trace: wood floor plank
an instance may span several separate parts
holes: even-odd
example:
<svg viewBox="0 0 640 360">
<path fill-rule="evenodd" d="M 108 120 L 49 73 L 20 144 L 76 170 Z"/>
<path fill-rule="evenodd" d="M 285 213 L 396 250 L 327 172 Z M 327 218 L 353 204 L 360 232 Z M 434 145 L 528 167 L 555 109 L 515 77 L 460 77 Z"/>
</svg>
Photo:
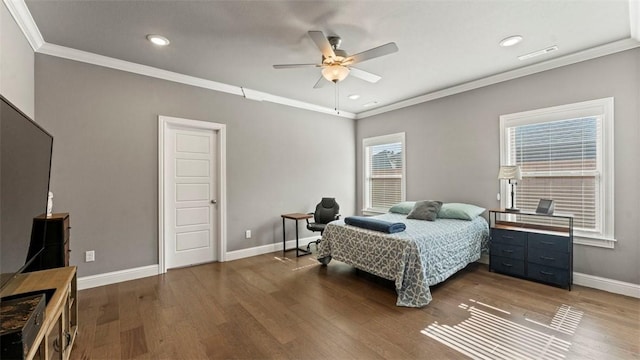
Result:
<svg viewBox="0 0 640 360">
<path fill-rule="evenodd" d="M 516 338 L 532 332 L 567 342 L 568 347 L 560 353 L 565 359 L 640 359 L 640 300 L 578 286 L 571 291 L 489 272 L 486 265 L 472 264 L 443 283 L 432 287 L 433 302 L 420 309 L 395 306 L 396 296 L 393 283 L 359 271 L 345 264 L 334 261 L 324 268 L 308 256 L 283 258 L 280 252 L 223 263 L 214 263 L 172 270 L 162 275 L 80 291 L 78 295 L 79 315 L 79 332 L 71 355 L 72 359 L 412 359 L 422 358 L 447 359 L 467 359 L 462 346 L 476 326 L 496 337 L 493 322 L 502 324 L 516 333 L 506 335 Z M 571 332 L 562 332 L 552 326 L 552 321 L 563 305 L 582 313 Z M 430 330 L 451 329 L 455 341 L 439 339 Z M 512 340 L 505 340 L 503 346 L 519 346 Z M 521 335 L 515 329 L 524 329 Z"/>
<path fill-rule="evenodd" d="M 144 328 L 140 325 L 139 327 L 133 328 L 120 332 L 121 356 L 122 359 L 131 359 L 139 357 L 148 353 Z"/>
</svg>

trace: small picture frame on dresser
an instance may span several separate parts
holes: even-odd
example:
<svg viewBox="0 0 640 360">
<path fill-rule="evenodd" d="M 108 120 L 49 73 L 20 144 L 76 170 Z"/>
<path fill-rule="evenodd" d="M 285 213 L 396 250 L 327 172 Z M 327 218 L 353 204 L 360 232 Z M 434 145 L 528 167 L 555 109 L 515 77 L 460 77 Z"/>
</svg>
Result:
<svg viewBox="0 0 640 360">
<path fill-rule="evenodd" d="M 541 214 L 552 215 L 554 211 L 554 200 L 548 199 L 540 199 L 539 202 L 538 206 L 536 210 L 536 213 Z"/>
</svg>

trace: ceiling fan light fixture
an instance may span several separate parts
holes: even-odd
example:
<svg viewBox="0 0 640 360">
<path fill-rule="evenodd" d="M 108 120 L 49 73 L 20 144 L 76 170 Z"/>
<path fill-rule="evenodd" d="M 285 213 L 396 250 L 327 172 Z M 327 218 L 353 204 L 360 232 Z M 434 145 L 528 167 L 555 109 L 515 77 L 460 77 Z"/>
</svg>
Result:
<svg viewBox="0 0 640 360">
<path fill-rule="evenodd" d="M 170 41 L 165 37 L 160 35 L 154 34 L 149 34 L 146 36 L 147 40 L 156 45 L 161 46 L 165 46 L 169 45 Z"/>
<path fill-rule="evenodd" d="M 322 73 L 323 77 L 329 81 L 336 83 L 345 79 L 348 75 L 350 71 L 347 67 L 337 64 L 333 64 L 335 65 L 330 65 L 323 68 Z"/>
</svg>

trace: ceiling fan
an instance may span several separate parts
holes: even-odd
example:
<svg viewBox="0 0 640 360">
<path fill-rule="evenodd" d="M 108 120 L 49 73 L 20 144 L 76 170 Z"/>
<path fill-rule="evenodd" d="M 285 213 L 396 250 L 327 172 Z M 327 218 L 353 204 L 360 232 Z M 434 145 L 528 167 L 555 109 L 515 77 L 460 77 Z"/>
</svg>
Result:
<svg viewBox="0 0 640 360">
<path fill-rule="evenodd" d="M 352 67 L 352 65 L 368 60 L 397 52 L 398 48 L 394 42 L 388 43 L 359 53 L 354 55 L 348 55 L 345 50 L 340 49 L 341 39 L 339 36 L 327 36 L 321 31 L 309 31 L 308 34 L 322 53 L 322 60 L 320 64 L 288 64 L 272 65 L 276 69 L 302 68 L 305 67 L 317 67 L 322 68 L 322 77 L 315 83 L 314 88 L 318 88 L 324 85 L 323 79 L 336 83 L 343 80 L 350 74 L 356 77 L 374 84 L 382 78 L 380 76 L 363 70 Z"/>
</svg>

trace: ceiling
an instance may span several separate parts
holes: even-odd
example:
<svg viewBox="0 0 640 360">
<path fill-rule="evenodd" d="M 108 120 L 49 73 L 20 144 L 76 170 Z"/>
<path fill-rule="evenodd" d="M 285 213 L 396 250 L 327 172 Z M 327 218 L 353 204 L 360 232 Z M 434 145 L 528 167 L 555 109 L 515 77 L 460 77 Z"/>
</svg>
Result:
<svg viewBox="0 0 640 360">
<path fill-rule="evenodd" d="M 343 39 L 341 48 L 353 54 L 390 42 L 398 44 L 399 52 L 358 64 L 358 68 L 383 76 L 378 83 L 372 84 L 351 76 L 339 83 L 339 109 L 356 114 L 487 77 L 630 38 L 636 25 L 628 1 L 520 1 L 165 1 L 35 1 L 27 0 L 26 4 L 45 42 L 217 82 L 238 86 L 333 109 L 335 105 L 336 88 L 330 83 L 319 89 L 312 88 L 320 76 L 319 68 L 273 69 L 272 64 L 321 62 L 320 52 L 306 33 L 310 30 L 322 30 L 328 35 L 339 35 Z M 559 51 L 523 61 L 516 57 L 557 44 Z M 161 34 L 172 42 L 163 48 L 151 45 L 144 37 L 148 34 Z M 521 35 L 525 40 L 510 48 L 499 47 L 499 41 L 511 35 Z M 361 95 L 357 100 L 347 99 L 352 94 Z M 374 107 L 362 106 L 375 101 Z"/>
</svg>

